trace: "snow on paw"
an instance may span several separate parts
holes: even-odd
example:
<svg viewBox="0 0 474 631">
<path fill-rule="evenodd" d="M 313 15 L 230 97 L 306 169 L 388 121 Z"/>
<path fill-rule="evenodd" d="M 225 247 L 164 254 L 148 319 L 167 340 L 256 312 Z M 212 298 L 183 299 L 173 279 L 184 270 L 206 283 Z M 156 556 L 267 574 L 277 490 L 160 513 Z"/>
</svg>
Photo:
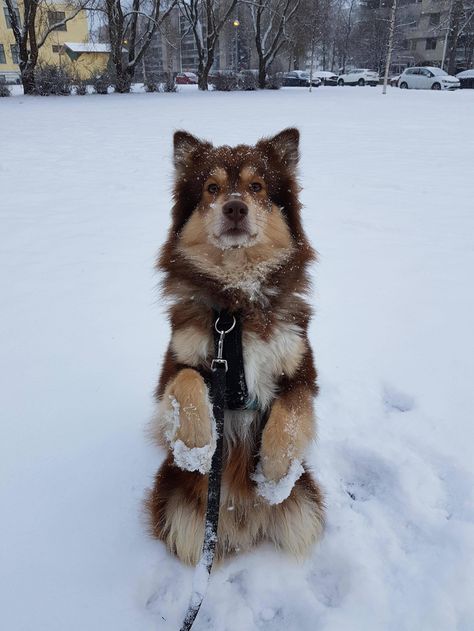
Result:
<svg viewBox="0 0 474 631">
<path fill-rule="evenodd" d="M 185 443 L 178 439 L 172 443 L 172 447 L 174 462 L 180 469 L 190 471 L 198 471 L 203 474 L 208 473 L 211 467 L 212 457 L 214 453 L 216 445 L 215 437 L 210 444 L 205 445 L 202 447 L 187 447 Z"/>
<path fill-rule="evenodd" d="M 262 468 L 260 462 L 256 470 L 251 476 L 252 480 L 256 482 L 257 486 L 257 493 L 267 501 L 271 505 L 279 504 L 289 497 L 296 482 L 301 476 L 304 471 L 303 467 L 299 460 L 295 459 L 291 462 L 288 473 L 277 481 L 267 479 Z"/>
<path fill-rule="evenodd" d="M 183 369 L 168 385 L 162 398 L 158 415 L 159 424 L 164 441 L 173 454 L 175 464 L 181 469 L 189 471 L 198 471 L 203 474 L 209 472 L 216 443 L 216 433 L 215 422 L 206 384 L 199 373 L 191 369 Z"/>
<path fill-rule="evenodd" d="M 170 444 L 174 441 L 180 425 L 180 404 L 172 395 L 166 395 L 161 403 L 159 413 L 158 411 L 159 421 L 165 438 Z"/>
<path fill-rule="evenodd" d="M 188 471 L 197 471 L 203 474 L 208 473 L 210 469 L 213 455 L 216 447 L 216 431 L 215 422 L 210 403 L 208 403 L 210 430 L 210 442 L 201 446 L 189 446 L 180 438 L 181 422 L 182 415 L 180 403 L 170 396 L 171 414 L 173 418 L 169 424 L 170 430 L 168 434 L 165 434 L 173 454 L 174 462 L 180 469 Z M 189 418 L 189 412 L 185 416 Z"/>
</svg>

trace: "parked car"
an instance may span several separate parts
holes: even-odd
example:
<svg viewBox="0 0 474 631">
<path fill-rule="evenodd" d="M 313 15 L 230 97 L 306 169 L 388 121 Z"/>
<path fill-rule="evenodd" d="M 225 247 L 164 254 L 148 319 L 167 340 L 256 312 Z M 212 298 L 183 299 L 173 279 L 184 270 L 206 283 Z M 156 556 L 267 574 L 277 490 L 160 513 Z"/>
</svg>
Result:
<svg viewBox="0 0 474 631">
<path fill-rule="evenodd" d="M 421 89 L 444 90 L 453 90 L 460 87 L 460 80 L 450 75 L 443 70 L 437 67 L 427 67 L 411 67 L 406 69 L 400 77 L 398 85 L 402 89 Z"/>
<path fill-rule="evenodd" d="M 317 70 L 313 72 L 313 78 L 319 78 L 323 86 L 337 86 L 338 77 L 335 73 L 328 71 Z"/>
<path fill-rule="evenodd" d="M 310 77 L 308 71 L 295 70 L 281 74 L 283 87 L 309 87 L 310 81 Z M 313 76 L 312 83 L 311 83 L 313 87 L 319 87 L 321 84 L 321 80 L 318 78 Z"/>
<path fill-rule="evenodd" d="M 0 73 L 0 84 L 13 85 L 21 85 L 21 77 L 19 73 L 15 71 L 5 71 Z"/>
<path fill-rule="evenodd" d="M 461 72 L 456 75 L 460 82 L 460 88 L 465 89 L 474 89 L 474 69 L 469 69 L 471 70 L 466 70 Z"/>
<path fill-rule="evenodd" d="M 354 85 L 363 86 L 367 85 L 374 86 L 378 85 L 380 78 L 377 72 L 367 69 L 354 69 L 343 74 L 339 75 L 337 84 L 340 86 L 349 85 Z"/>
<path fill-rule="evenodd" d="M 198 83 L 198 78 L 196 74 L 192 72 L 183 72 L 177 74 L 175 79 L 175 83 L 180 85 L 187 84 L 192 84 L 194 85 Z"/>
</svg>

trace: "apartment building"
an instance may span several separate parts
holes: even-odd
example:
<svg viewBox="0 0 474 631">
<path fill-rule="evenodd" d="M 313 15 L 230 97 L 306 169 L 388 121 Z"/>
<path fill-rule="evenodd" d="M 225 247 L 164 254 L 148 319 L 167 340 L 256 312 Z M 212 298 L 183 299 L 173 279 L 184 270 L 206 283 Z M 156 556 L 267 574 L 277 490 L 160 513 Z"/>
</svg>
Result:
<svg viewBox="0 0 474 631">
<path fill-rule="evenodd" d="M 156 73 L 169 72 L 173 74 L 186 71 L 197 72 L 199 60 L 194 34 L 188 22 L 178 7 L 174 7 L 171 11 L 168 20 L 155 32 L 150 46 L 145 56 L 145 73 Z M 238 67 L 238 52 L 242 46 L 241 42 L 240 23 L 235 13 L 228 21 L 221 32 L 216 48 L 212 70 L 220 70 Z M 203 42 L 206 38 L 206 21 L 202 20 L 200 24 Z"/>
<path fill-rule="evenodd" d="M 415 65 L 429 65 L 441 67 L 446 55 L 447 38 L 452 8 L 453 0 L 398 0 L 397 25 L 395 35 L 395 45 L 392 60 L 391 71 L 395 73 L 401 72 L 407 67 Z M 362 6 L 362 12 L 367 18 L 368 12 L 376 12 L 377 19 L 384 20 L 389 20 L 390 7 L 391 3 L 385 0 L 369 0 Z M 469 64 L 469 56 L 460 44 L 457 54 L 457 61 L 460 69 Z M 463 42 L 462 37 L 459 44 Z"/>
</svg>

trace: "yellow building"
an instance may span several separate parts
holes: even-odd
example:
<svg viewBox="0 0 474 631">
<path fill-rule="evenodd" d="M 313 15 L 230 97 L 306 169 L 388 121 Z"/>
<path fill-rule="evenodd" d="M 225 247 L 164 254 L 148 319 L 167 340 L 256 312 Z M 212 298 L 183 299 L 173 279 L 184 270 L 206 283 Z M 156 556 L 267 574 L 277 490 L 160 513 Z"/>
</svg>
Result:
<svg viewBox="0 0 474 631">
<path fill-rule="evenodd" d="M 73 71 L 74 75 L 82 79 L 86 79 L 97 73 L 101 73 L 106 69 L 110 55 L 110 44 L 85 42 L 86 43 L 72 42 L 65 42 L 63 46 L 63 62 L 68 64 Z"/>
<path fill-rule="evenodd" d="M 66 66 L 81 78 L 86 78 L 95 72 L 103 71 L 107 65 L 109 55 L 109 51 L 106 45 L 88 43 L 88 21 L 86 11 L 82 10 L 65 24 L 57 28 L 49 34 L 44 44 L 39 50 L 38 63 L 45 63 Z M 9 13 L 4 0 L 0 0 L 2 7 L 0 14 L 0 81 L 19 79 L 18 50 L 10 21 Z M 73 15 L 77 9 L 71 5 L 58 3 L 53 5 L 49 2 L 42 5 L 40 1 L 38 12 L 37 23 L 37 41 L 50 25 L 60 22 L 66 17 Z M 18 1 L 20 22 L 23 15 L 22 0 Z"/>
</svg>

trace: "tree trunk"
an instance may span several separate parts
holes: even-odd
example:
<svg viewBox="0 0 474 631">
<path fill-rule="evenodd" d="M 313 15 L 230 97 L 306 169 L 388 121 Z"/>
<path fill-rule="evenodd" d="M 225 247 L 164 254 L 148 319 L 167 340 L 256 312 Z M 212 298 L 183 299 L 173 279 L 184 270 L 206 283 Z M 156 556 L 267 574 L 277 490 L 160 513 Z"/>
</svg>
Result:
<svg viewBox="0 0 474 631">
<path fill-rule="evenodd" d="M 383 94 L 386 94 L 387 87 L 390 68 L 392 56 L 395 27 L 396 20 L 397 6 L 397 0 L 393 0 L 390 19 L 389 32 L 389 38 L 388 43 L 384 77 L 383 88 Z"/>
<path fill-rule="evenodd" d="M 129 93 L 130 91 L 132 81 L 134 72 L 134 69 L 130 69 L 129 67 L 123 68 L 123 65 L 116 68 L 115 86 L 114 87 L 116 92 L 121 93 Z"/>
<path fill-rule="evenodd" d="M 198 73 L 198 87 L 200 90 L 207 91 L 208 89 L 208 79 L 209 73 L 214 62 L 214 49 L 210 48 L 207 53 L 207 59 L 206 63 L 200 63 Z"/>
<path fill-rule="evenodd" d="M 314 30 L 312 32 L 311 47 L 311 51 L 310 72 L 310 80 L 309 91 L 312 92 L 313 74 L 314 65 L 315 45 L 315 41 Z"/>
<path fill-rule="evenodd" d="M 36 85 L 35 80 L 34 71 L 30 66 L 25 68 L 21 69 L 21 78 L 23 86 L 24 94 L 27 95 L 32 95 L 36 94 Z"/>
<path fill-rule="evenodd" d="M 266 85 L 266 64 L 264 59 L 260 57 L 259 62 L 259 67 L 258 80 L 259 88 L 261 89 L 265 89 Z"/>
<path fill-rule="evenodd" d="M 463 11 L 463 0 L 454 0 L 449 26 L 449 30 L 447 46 L 448 50 L 447 53 L 448 65 L 447 70 L 448 74 L 454 75 L 456 72 L 456 55 Z"/>
<path fill-rule="evenodd" d="M 210 65 L 208 59 L 208 62 L 204 64 L 204 63 L 200 64 L 198 71 L 198 89 L 204 91 L 208 91 L 208 78 L 211 66 L 212 66 L 212 61 Z"/>
<path fill-rule="evenodd" d="M 198 78 L 198 86 L 199 90 L 206 91 L 208 90 L 208 73 L 205 74 L 204 71 Z"/>
</svg>

